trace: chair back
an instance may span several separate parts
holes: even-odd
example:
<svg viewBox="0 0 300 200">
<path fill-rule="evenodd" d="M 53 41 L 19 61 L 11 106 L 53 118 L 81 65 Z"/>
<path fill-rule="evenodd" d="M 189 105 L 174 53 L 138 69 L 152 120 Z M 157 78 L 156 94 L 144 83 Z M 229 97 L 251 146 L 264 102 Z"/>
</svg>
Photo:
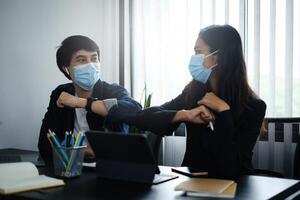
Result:
<svg viewBox="0 0 300 200">
<path fill-rule="evenodd" d="M 254 169 L 259 169 L 268 170 L 281 173 L 284 177 L 289 178 L 294 178 L 294 168 L 295 152 L 299 138 L 300 131 L 299 133 L 300 118 L 267 118 L 267 132 L 261 133 L 256 144 L 254 148 L 252 161 Z M 297 159 L 300 166 L 300 152 Z"/>
</svg>

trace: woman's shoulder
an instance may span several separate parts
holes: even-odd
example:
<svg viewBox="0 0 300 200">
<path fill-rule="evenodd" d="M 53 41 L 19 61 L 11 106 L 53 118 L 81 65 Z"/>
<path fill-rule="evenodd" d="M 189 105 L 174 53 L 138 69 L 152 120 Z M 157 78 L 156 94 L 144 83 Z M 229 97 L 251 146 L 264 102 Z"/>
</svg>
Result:
<svg viewBox="0 0 300 200">
<path fill-rule="evenodd" d="M 257 97 L 254 97 L 250 98 L 250 99 L 248 103 L 248 110 L 254 112 L 252 111 L 257 112 L 261 112 L 265 113 L 267 106 L 265 102 L 261 99 Z"/>
<path fill-rule="evenodd" d="M 207 87 L 206 85 L 195 80 L 193 80 L 188 84 L 187 84 L 183 90 L 181 95 L 185 97 L 186 102 L 190 104 L 196 104 L 198 100 L 199 100 L 204 96 L 207 91 Z"/>
<path fill-rule="evenodd" d="M 252 97 L 249 102 L 249 105 L 252 106 L 264 108 L 266 107 L 266 103 L 261 99 L 257 97 Z"/>
<path fill-rule="evenodd" d="M 206 85 L 202 83 L 200 83 L 200 82 L 193 79 L 193 80 L 188 83 L 185 87 L 183 91 L 186 92 L 204 91 L 206 90 Z"/>
</svg>

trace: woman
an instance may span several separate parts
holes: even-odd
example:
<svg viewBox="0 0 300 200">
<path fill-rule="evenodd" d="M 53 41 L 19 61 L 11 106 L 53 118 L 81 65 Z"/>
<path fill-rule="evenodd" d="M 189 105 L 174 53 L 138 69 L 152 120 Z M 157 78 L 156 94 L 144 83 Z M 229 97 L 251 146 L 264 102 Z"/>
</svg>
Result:
<svg viewBox="0 0 300 200">
<path fill-rule="evenodd" d="M 166 135 L 171 134 L 178 126 L 182 122 L 186 123 L 187 136 L 185 156 L 182 165 L 193 167 L 203 170 L 207 170 L 211 177 L 228 178 L 235 178 L 240 175 L 245 174 L 251 174 L 253 170 L 251 162 L 252 158 L 252 151 L 257 139 L 262 122 L 265 114 L 266 104 L 256 96 L 248 84 L 247 77 L 246 67 L 243 55 L 242 44 L 241 39 L 237 31 L 232 27 L 228 25 L 219 26 L 214 25 L 201 30 L 195 45 L 195 53 L 190 60 L 189 69 L 193 79 L 185 88 L 181 94 L 171 101 L 166 103 L 159 107 L 152 107 L 139 113 L 136 122 L 139 128 L 152 131 L 157 134 Z"/>
</svg>

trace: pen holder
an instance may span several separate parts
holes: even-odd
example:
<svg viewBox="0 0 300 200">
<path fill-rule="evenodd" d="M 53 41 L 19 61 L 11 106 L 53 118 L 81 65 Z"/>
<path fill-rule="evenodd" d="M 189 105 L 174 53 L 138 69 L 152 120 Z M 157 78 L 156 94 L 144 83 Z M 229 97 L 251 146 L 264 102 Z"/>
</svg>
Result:
<svg viewBox="0 0 300 200">
<path fill-rule="evenodd" d="M 55 176 L 66 178 L 70 178 L 80 176 L 82 171 L 82 165 L 84 157 L 84 154 L 86 146 L 68 147 L 57 147 L 52 146 L 53 155 L 53 159 L 54 171 Z"/>
</svg>

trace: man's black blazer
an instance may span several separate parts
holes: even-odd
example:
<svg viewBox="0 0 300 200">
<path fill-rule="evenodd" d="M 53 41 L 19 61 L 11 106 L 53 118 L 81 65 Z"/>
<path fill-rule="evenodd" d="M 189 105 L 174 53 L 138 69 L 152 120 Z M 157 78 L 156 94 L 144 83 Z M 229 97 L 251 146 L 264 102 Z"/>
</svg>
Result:
<svg viewBox="0 0 300 200">
<path fill-rule="evenodd" d="M 93 91 L 92 96 L 101 100 L 112 98 L 117 98 L 118 104 L 110 109 L 107 117 L 105 118 L 97 114 L 90 112 L 87 113 L 87 120 L 90 130 L 103 130 L 107 129 L 111 131 L 119 131 L 126 132 L 128 128 L 128 124 L 133 124 L 133 120 L 137 112 L 141 110 L 141 105 L 130 97 L 127 91 L 122 87 L 116 84 L 109 84 L 100 80 L 95 84 Z M 52 160 L 52 151 L 51 146 L 47 138 L 47 134 L 48 130 L 54 131 L 60 140 L 62 141 L 64 137 L 66 131 L 73 131 L 74 127 L 74 123 L 75 109 L 66 107 L 60 109 L 56 104 L 57 100 L 62 91 L 64 91 L 72 95 L 75 95 L 75 89 L 73 83 L 67 83 L 59 86 L 52 92 L 48 109 L 44 117 L 40 131 L 38 146 L 42 158 L 46 161 Z"/>
</svg>

